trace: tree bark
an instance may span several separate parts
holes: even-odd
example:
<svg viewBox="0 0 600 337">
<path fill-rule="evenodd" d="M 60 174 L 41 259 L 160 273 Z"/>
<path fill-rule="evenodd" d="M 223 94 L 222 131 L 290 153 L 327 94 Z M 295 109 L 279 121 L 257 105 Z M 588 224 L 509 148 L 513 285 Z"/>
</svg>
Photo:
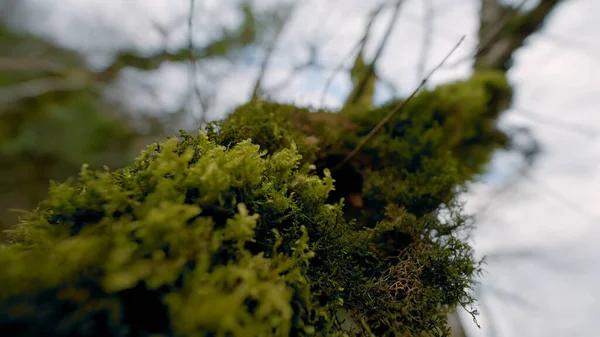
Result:
<svg viewBox="0 0 600 337">
<path fill-rule="evenodd" d="M 548 18 L 560 3 L 565 0 L 543 0 L 533 9 L 526 11 L 521 11 L 521 7 L 528 1 L 523 1 L 516 7 L 502 4 L 499 0 L 481 0 L 479 36 L 479 44 L 475 56 L 474 71 L 485 70 L 495 70 L 508 71 L 512 65 L 512 57 L 517 50 L 524 45 L 526 39 L 540 30 Z M 448 323 L 451 330 L 451 337 L 468 337 L 458 314 L 458 310 L 448 315 Z"/>
</svg>

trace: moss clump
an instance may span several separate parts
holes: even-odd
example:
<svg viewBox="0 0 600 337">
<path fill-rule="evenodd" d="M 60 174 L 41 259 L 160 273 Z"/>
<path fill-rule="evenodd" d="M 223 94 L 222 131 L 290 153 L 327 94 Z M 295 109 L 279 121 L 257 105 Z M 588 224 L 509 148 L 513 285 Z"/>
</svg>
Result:
<svg viewBox="0 0 600 337">
<path fill-rule="evenodd" d="M 501 77 L 484 75 L 422 93 L 346 166 L 336 166 L 390 107 L 372 111 L 332 114 L 265 102 L 253 102 L 237 109 L 230 117 L 196 136 L 185 134 L 151 146 L 130 166 L 116 171 L 93 171 L 84 166 L 78 179 L 52 186 L 48 199 L 35 211 L 27 215 L 12 232 L 13 242 L 0 251 L 0 329 L 11 336 L 157 336 L 332 336 L 373 334 L 377 336 L 447 336 L 446 313 L 458 305 L 469 306 L 473 299 L 467 294 L 480 267 L 461 234 L 470 225 L 455 197 L 462 183 L 481 171 L 492 149 L 503 142 L 493 124 L 500 108 L 499 97 L 509 98 Z"/>
</svg>

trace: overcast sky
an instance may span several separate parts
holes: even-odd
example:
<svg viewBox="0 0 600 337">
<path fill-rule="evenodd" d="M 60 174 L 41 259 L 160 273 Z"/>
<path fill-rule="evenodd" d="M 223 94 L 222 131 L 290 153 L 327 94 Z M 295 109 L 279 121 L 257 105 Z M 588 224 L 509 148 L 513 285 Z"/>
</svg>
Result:
<svg viewBox="0 0 600 337">
<path fill-rule="evenodd" d="M 518 186 L 496 197 L 486 213 L 482 214 L 474 240 L 478 255 L 533 250 L 547 253 L 546 259 L 490 261 L 483 284 L 482 330 L 478 330 L 468 317 L 464 317 L 472 336 L 489 336 L 493 324 L 498 336 L 591 336 L 597 334 L 596 318 L 600 316 L 600 248 L 596 241 L 600 238 L 600 79 L 600 0 L 571 0 L 562 5 L 550 19 L 543 32 L 532 37 L 518 53 L 509 77 L 516 90 L 515 107 L 504 115 L 502 124 L 531 126 L 544 150 L 533 171 L 531 180 L 519 180 Z M 163 47 L 165 41 L 152 27 L 152 21 L 176 27 L 167 45 L 175 48 L 185 42 L 189 0 L 28 0 L 34 10 L 36 31 L 59 38 L 65 44 L 86 50 L 95 56 L 92 60 L 100 65 L 106 60 L 97 51 L 130 45 L 149 50 Z M 380 1 L 348 0 L 299 0 L 299 7 L 281 40 L 265 81 L 266 88 L 276 86 L 290 74 L 295 65 L 308 60 L 307 43 L 315 42 L 327 46 L 319 51 L 319 61 L 332 69 L 347 55 L 361 35 L 368 14 Z M 415 67 L 420 59 L 424 35 L 424 0 L 406 0 L 400 18 L 379 65 L 379 73 L 406 95 L 419 83 Z M 440 61 L 463 34 L 468 37 L 448 63 L 464 58 L 475 46 L 478 0 L 431 0 L 435 11 L 431 47 L 427 60 L 428 70 Z M 216 107 L 211 117 L 216 118 L 247 98 L 257 76 L 258 62 L 250 62 L 233 68 L 221 62 L 204 65 L 201 71 L 228 70 L 214 90 L 218 93 Z M 233 10 L 234 0 L 197 0 L 195 41 L 199 44 L 209 40 L 214 31 L 209 28 L 224 23 L 235 25 L 240 19 Z M 331 70 L 304 72 L 275 94 L 275 98 L 319 106 L 324 84 Z M 498 155 L 486 184 L 475 185 L 467 198 L 470 211 L 478 210 L 510 177 L 519 163 L 510 156 Z M 183 67 L 165 66 L 148 80 L 159 87 L 159 101 L 166 106 L 174 104 L 188 85 Z M 337 76 L 324 103 L 330 107 L 339 106 L 350 89 L 348 75 Z M 469 76 L 469 62 L 435 73 L 430 85 Z M 375 27 L 367 55 L 372 55 L 392 13 L 386 13 Z M 389 99 L 391 92 L 382 86 L 377 93 L 378 100 Z M 254 0 L 266 6 L 279 0 Z M 147 106 L 155 105 L 156 101 L 144 100 Z"/>
</svg>

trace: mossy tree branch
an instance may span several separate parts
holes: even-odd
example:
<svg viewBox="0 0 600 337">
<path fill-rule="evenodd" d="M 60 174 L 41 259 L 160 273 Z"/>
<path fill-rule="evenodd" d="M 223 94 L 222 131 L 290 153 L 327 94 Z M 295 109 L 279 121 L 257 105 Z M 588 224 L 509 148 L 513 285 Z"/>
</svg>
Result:
<svg viewBox="0 0 600 337">
<path fill-rule="evenodd" d="M 372 103 L 377 77 L 375 69 L 377 63 L 382 55 L 397 22 L 403 0 L 397 0 L 394 5 L 392 16 L 382 39 L 372 60 L 368 63 L 364 63 L 364 49 L 368 36 L 368 31 L 365 33 L 360 50 L 356 58 L 354 67 L 352 70 L 352 75 L 354 83 L 354 87 L 346 101 L 342 110 L 358 105 L 368 109 L 372 107 Z M 371 24 L 370 22 L 366 29 L 370 30 Z M 374 14 L 373 19 L 376 18 Z"/>
<path fill-rule="evenodd" d="M 480 44 L 477 52 L 475 56 L 475 69 L 489 69 L 508 70 L 512 56 L 517 49 L 521 47 L 527 38 L 538 31 L 543 25 L 547 18 L 551 13 L 563 0 L 543 0 L 534 8 L 525 12 L 520 12 L 520 8 L 528 1 L 523 1 L 516 7 L 501 4 L 496 0 L 481 0 L 481 18 L 479 32 Z"/>
</svg>

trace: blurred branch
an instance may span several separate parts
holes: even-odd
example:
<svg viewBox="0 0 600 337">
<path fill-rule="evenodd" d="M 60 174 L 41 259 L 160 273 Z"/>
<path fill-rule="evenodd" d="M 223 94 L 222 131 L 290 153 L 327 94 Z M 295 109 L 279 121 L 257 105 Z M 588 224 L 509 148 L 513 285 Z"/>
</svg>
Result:
<svg viewBox="0 0 600 337">
<path fill-rule="evenodd" d="M 424 37 L 421 52 L 421 57 L 419 58 L 419 62 L 417 66 L 417 77 L 421 78 L 424 76 L 426 64 L 428 59 L 431 46 L 431 41 L 433 33 L 433 26 L 434 16 L 435 12 L 432 4 L 432 0 L 423 0 L 423 4 L 425 12 L 425 15 L 423 19 L 424 31 Z"/>
<path fill-rule="evenodd" d="M 477 50 L 473 56 L 477 58 L 487 49 L 492 45 L 497 43 L 497 39 L 512 19 L 519 15 L 518 13 L 529 0 L 522 0 L 516 7 L 504 6 L 497 0 L 481 0 L 480 31 L 480 39 Z"/>
<path fill-rule="evenodd" d="M 571 37 L 562 36 L 553 34 L 546 32 L 544 32 L 541 36 L 550 40 L 554 43 L 565 46 L 569 48 L 577 50 L 593 60 L 600 65 L 600 55 L 593 52 L 586 44 Z"/>
<path fill-rule="evenodd" d="M 186 22 L 189 17 L 190 13 L 185 13 L 176 16 L 167 23 L 163 24 L 151 19 L 151 23 L 150 24 L 154 29 L 164 40 L 168 40 L 171 35 L 176 28 Z M 147 10 L 148 6 L 145 3 L 145 1 L 139 1 L 141 10 Z M 145 5 L 140 5 L 143 3 Z"/>
<path fill-rule="evenodd" d="M 44 78 L 22 83 L 5 88 L 0 88 L 0 104 L 8 104 L 17 102 L 20 100 L 38 96 L 52 92 L 67 91 L 82 89 L 90 83 L 83 79 Z"/>
<path fill-rule="evenodd" d="M 335 77 L 343 68 L 346 62 L 358 51 L 362 51 L 370 35 L 373 24 L 385 6 L 380 5 L 370 14 L 369 19 L 366 26 L 362 37 L 353 47 L 348 53 L 347 56 L 342 59 L 338 65 L 333 71 L 331 75 L 326 82 L 325 86 L 322 92 L 320 100 L 320 106 L 324 105 L 325 98 L 332 82 Z"/>
<path fill-rule="evenodd" d="M 510 303 L 516 305 L 520 307 L 531 309 L 537 309 L 539 308 L 522 296 L 514 292 L 496 287 L 491 286 L 487 285 L 485 291 L 489 293 L 495 297 L 505 302 Z"/>
<path fill-rule="evenodd" d="M 202 47 L 194 47 L 193 53 L 195 61 L 216 57 L 225 57 L 229 55 L 233 52 L 252 44 L 257 39 L 256 22 L 255 14 L 249 4 L 245 3 L 242 8 L 244 19 L 241 25 L 233 29 L 223 29 L 221 37 Z M 103 72 L 104 77 L 113 78 L 124 68 L 130 67 L 145 71 L 156 70 L 165 62 L 184 62 L 189 61 L 190 55 L 189 44 L 175 51 L 161 50 L 149 55 L 141 55 L 135 51 L 124 51 L 118 54 L 112 64 L 106 68 Z M 192 13 L 188 13 L 188 26 L 189 24 L 189 16 Z"/>
<path fill-rule="evenodd" d="M 190 70 L 189 72 L 190 86 L 190 90 L 188 99 L 189 109 L 193 119 L 202 124 L 206 121 L 206 112 L 203 108 L 202 101 L 202 95 L 198 86 L 197 71 L 197 59 L 195 54 L 195 50 L 193 38 L 193 24 L 195 5 L 195 0 L 189 0 L 190 5 L 188 17 L 188 58 Z M 193 98 L 195 97 L 198 99 L 201 112 L 200 120 L 197 120 L 194 110 Z"/>
<path fill-rule="evenodd" d="M 64 66 L 46 60 L 38 59 L 19 58 L 13 57 L 0 57 L 0 71 L 4 72 L 13 71 L 30 71 L 34 70 L 47 72 L 53 74 L 63 74 L 67 72 L 68 68 Z"/>
<path fill-rule="evenodd" d="M 574 123 L 567 121 L 543 115 L 522 107 L 512 107 L 518 114 L 534 121 L 538 123 L 554 127 L 562 130 L 585 135 L 589 137 L 596 137 L 600 134 L 600 130 L 593 129 L 584 124 Z"/>
<path fill-rule="evenodd" d="M 286 13 L 284 17 L 277 27 L 274 35 L 267 47 L 265 56 L 261 65 L 258 77 L 255 83 L 252 95 L 252 100 L 257 99 L 260 93 L 263 80 L 267 70 L 273 53 L 281 35 L 284 30 L 289 23 L 297 5 L 299 1 L 297 1 L 292 4 L 290 9 Z"/>
<path fill-rule="evenodd" d="M 543 182 L 535 178 L 528 174 L 523 175 L 528 181 L 541 188 L 545 190 L 545 194 L 549 196 L 555 200 L 561 203 L 567 207 L 585 217 L 590 221 L 596 224 L 600 224 L 600 217 L 588 211 L 580 206 L 580 204 L 572 200 Z"/>
<path fill-rule="evenodd" d="M 496 0 L 480 0 L 481 2 L 479 40 L 477 47 L 470 55 L 453 63 L 447 65 L 447 67 L 455 67 L 474 58 L 477 60 L 487 48 L 498 43 L 497 39 L 501 32 L 507 25 L 508 23 L 518 15 L 518 11 L 530 0 L 523 0 L 515 7 L 504 7 Z"/>
<path fill-rule="evenodd" d="M 544 247 L 512 248 L 496 250 L 486 255 L 485 258 L 486 262 L 495 264 L 504 263 L 514 266 L 514 263 L 518 261 L 529 261 L 545 267 L 551 269 L 562 272 L 576 272 L 581 271 L 581 268 L 575 267 L 570 263 L 557 261 L 557 251 L 574 251 L 578 248 L 571 245 L 554 245 L 548 248 Z"/>
<path fill-rule="evenodd" d="M 294 66 L 289 76 L 275 85 L 271 86 L 271 88 L 263 90 L 266 92 L 271 94 L 276 93 L 283 89 L 287 87 L 294 78 L 303 71 L 305 71 L 310 68 L 320 69 L 324 70 L 326 67 L 317 63 L 317 52 L 318 50 L 316 46 L 312 45 L 313 46 L 309 46 L 310 53 L 309 57 L 307 61 L 300 64 Z"/>
<path fill-rule="evenodd" d="M 540 29 L 548 16 L 558 4 L 565 0 L 541 0 L 537 6 L 526 12 L 521 12 L 522 7 L 526 4 L 528 0 L 522 1 L 518 6 L 514 7 L 500 4 L 499 0 L 482 0 L 482 4 L 480 34 L 480 41 L 478 49 L 475 55 L 475 69 L 507 69 L 507 63 L 511 58 L 513 53 L 521 46 L 528 37 Z"/>
<path fill-rule="evenodd" d="M 392 80 L 379 76 L 378 81 L 384 86 L 391 92 L 391 96 L 393 97 L 397 97 L 399 95 L 399 91 L 398 87 L 394 84 Z"/>
<path fill-rule="evenodd" d="M 501 4 L 499 0 L 481 0 L 481 7 L 479 37 L 478 47 L 469 56 L 447 65 L 446 67 L 455 67 L 475 58 L 475 69 L 498 69 L 507 70 L 513 53 L 521 46 L 528 37 L 540 30 L 546 19 L 559 4 L 566 0 L 541 0 L 537 6 L 526 12 L 520 12 L 528 0 L 522 0 L 517 6 L 505 5 Z"/>
<path fill-rule="evenodd" d="M 359 102 L 363 96 L 368 83 L 372 82 L 374 77 L 376 78 L 375 69 L 377 63 L 387 45 L 389 39 L 397 22 L 403 0 L 396 0 L 391 19 L 376 52 L 372 60 L 368 65 L 366 70 L 362 77 L 356 85 L 343 106 L 352 106 Z M 357 58 L 361 56 L 362 50 L 364 47 L 364 42 L 361 49 Z"/>
</svg>

